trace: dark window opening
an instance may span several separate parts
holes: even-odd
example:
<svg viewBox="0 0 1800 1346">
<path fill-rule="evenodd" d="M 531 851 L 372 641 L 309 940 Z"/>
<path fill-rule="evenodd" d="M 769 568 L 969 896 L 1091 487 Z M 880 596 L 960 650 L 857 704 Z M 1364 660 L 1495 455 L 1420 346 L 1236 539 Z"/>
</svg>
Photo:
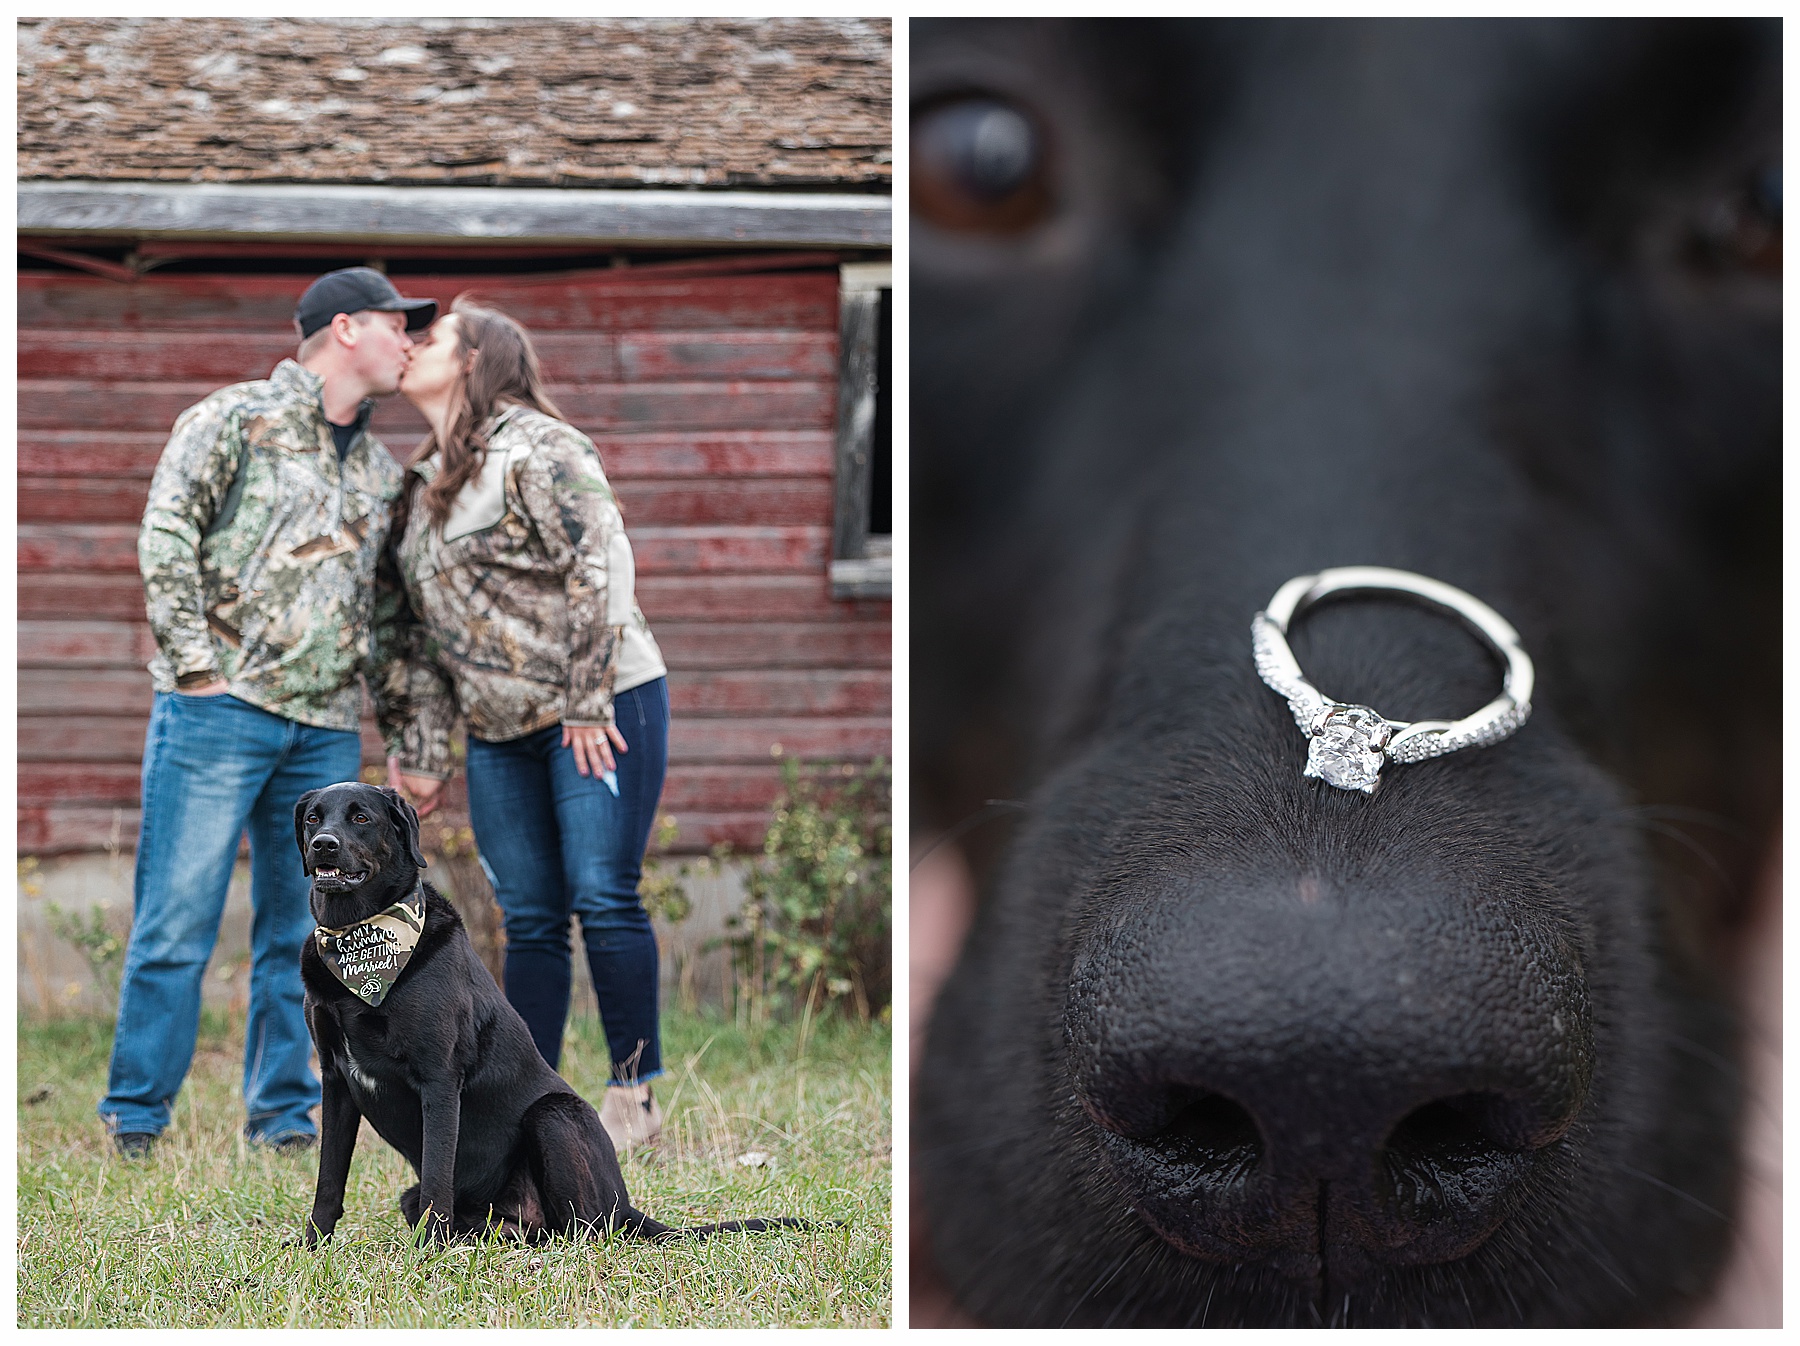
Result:
<svg viewBox="0 0 1800 1346">
<path fill-rule="evenodd" d="M 892 360 L 891 341 L 892 289 L 891 266 L 884 264 L 845 265 L 840 271 L 839 381 L 836 454 L 836 499 L 831 572 L 832 593 L 837 598 L 890 598 L 892 569 Z"/>
<path fill-rule="evenodd" d="M 877 340 L 879 352 L 877 366 L 876 410 L 871 457 L 872 472 L 868 531 L 875 535 L 892 535 L 892 357 L 892 290 L 883 288 L 880 299 Z"/>
</svg>

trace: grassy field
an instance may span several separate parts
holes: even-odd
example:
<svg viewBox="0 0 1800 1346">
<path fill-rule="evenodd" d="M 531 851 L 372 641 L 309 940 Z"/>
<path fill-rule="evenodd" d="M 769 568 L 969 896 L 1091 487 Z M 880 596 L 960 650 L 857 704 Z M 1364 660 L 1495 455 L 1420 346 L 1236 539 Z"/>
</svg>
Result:
<svg viewBox="0 0 1800 1346">
<path fill-rule="evenodd" d="M 887 1326 L 891 1319 L 889 1033 L 830 1020 L 815 1024 L 804 1044 L 792 1025 L 747 1032 L 726 1019 L 671 1013 L 664 1020 L 667 1076 L 656 1086 L 668 1120 L 658 1151 L 625 1161 L 627 1185 L 638 1207 L 671 1224 L 771 1213 L 842 1222 L 842 1227 L 666 1244 L 566 1239 L 530 1247 L 495 1240 L 443 1249 L 415 1246 L 397 1211 L 398 1194 L 414 1180 L 403 1160 L 365 1127 L 352 1168 L 344 1218 L 331 1244 L 315 1254 L 296 1246 L 317 1173 L 314 1154 L 286 1157 L 247 1148 L 239 1137 L 242 1024 L 208 1014 L 191 1075 L 156 1158 L 136 1164 L 115 1158 L 92 1109 L 104 1088 L 112 1024 L 88 1019 L 21 1022 L 19 1046 L 18 1322 L 21 1327 L 260 1327 Z M 562 1071 L 591 1102 L 601 1099 L 607 1057 L 596 1019 L 575 1023 Z"/>
</svg>

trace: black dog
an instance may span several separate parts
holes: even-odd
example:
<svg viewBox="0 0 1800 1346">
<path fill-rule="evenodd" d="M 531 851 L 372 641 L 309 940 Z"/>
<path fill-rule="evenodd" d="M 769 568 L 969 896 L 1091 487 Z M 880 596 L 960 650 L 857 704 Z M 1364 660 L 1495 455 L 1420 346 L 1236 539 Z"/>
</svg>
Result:
<svg viewBox="0 0 1800 1346">
<path fill-rule="evenodd" d="M 421 1180 L 400 1197 L 408 1224 L 430 1217 L 429 1236 L 442 1239 L 499 1231 L 533 1240 L 556 1234 L 614 1229 L 644 1238 L 806 1226 L 788 1219 L 730 1221 L 683 1230 L 664 1225 L 632 1207 L 611 1141 L 595 1112 L 538 1054 L 526 1026 L 479 959 L 453 906 L 421 879 L 418 819 L 411 805 L 391 789 L 346 782 L 302 795 L 295 807 L 296 834 L 312 884 L 311 907 L 322 934 L 307 942 L 302 957 L 306 1017 L 322 1065 L 323 1103 L 318 1183 L 305 1234 L 308 1245 L 330 1236 L 342 1215 L 344 1191 L 361 1118 L 405 1156 Z M 358 937 L 368 922 L 397 904 L 405 904 L 391 921 L 414 946 L 402 960 Z M 349 977 L 349 985 L 328 964 L 320 939 Z"/>
<path fill-rule="evenodd" d="M 914 745 L 920 816 L 948 829 L 1000 796 L 1028 800 L 1004 857 L 992 821 L 965 836 L 983 896 L 960 963 L 938 1000 L 916 1094 L 914 1163 L 938 1267 L 962 1309 L 993 1325 L 1590 1325 L 1670 1322 L 1706 1291 L 1727 1245 L 1737 1175 L 1738 1045 L 1719 955 L 1777 815 L 1779 679 L 1779 25 L 1748 23 L 1094 23 L 938 21 L 915 24 L 913 152 Z M 1506 742 L 1389 770 L 1373 797 L 1305 779 L 1306 741 L 1252 665 L 1251 618 L 1289 578 L 1348 564 L 1398 566 L 1469 590 L 1513 621 L 1539 666 L 1534 718 Z M 1494 661 L 1453 622 L 1401 603 L 1355 597 L 1303 618 L 1295 652 L 1319 688 L 1401 719 L 1468 715 L 1499 691 Z"/>
</svg>

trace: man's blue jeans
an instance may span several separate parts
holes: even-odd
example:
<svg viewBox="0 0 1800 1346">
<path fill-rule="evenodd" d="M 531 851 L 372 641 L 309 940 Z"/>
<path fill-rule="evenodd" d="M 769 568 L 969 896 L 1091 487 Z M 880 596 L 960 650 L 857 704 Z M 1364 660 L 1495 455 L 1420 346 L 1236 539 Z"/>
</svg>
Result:
<svg viewBox="0 0 1800 1346">
<path fill-rule="evenodd" d="M 557 725 L 505 743 L 468 738 L 468 788 L 471 823 L 506 923 L 505 994 L 526 1021 L 540 1052 L 553 1067 L 558 1063 L 571 989 L 569 926 L 571 912 L 579 917 L 616 1082 L 643 1082 L 662 1073 L 658 1016 L 658 956 L 652 924 L 637 895 L 642 862 L 668 762 L 668 695 L 665 677 L 614 696 L 615 719 L 629 750 L 616 754 L 617 797 L 598 777 L 581 775 Z"/>
<path fill-rule="evenodd" d="M 309 1111 L 320 1102 L 320 1082 L 311 1070 L 298 957 L 314 926 L 293 825 L 293 804 L 306 791 L 357 777 L 361 752 L 357 733 L 305 726 L 226 695 L 206 697 L 158 693 L 155 697 L 142 764 L 142 821 L 136 859 L 133 924 L 124 967 L 107 1096 L 97 1109 L 112 1132 L 160 1133 L 169 1123 L 173 1101 L 190 1066 L 197 1034 L 204 972 L 216 942 L 240 838 L 248 827 L 251 848 L 252 958 L 243 1083 L 250 1139 L 268 1142 L 317 1131 Z"/>
</svg>

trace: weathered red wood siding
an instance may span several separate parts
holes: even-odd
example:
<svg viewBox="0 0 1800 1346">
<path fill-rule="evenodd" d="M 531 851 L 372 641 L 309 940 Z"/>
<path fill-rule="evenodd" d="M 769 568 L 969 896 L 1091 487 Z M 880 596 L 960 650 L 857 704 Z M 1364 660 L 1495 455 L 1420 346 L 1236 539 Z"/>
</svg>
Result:
<svg viewBox="0 0 1800 1346">
<path fill-rule="evenodd" d="M 831 599 L 829 584 L 838 302 L 834 270 L 656 279 L 604 271 L 545 276 L 402 276 L 403 291 L 448 300 L 470 288 L 518 316 L 537 336 L 552 394 L 570 419 L 595 438 L 625 511 L 640 566 L 639 597 L 671 665 L 672 761 L 662 807 L 680 820 L 679 850 L 757 844 L 779 781 L 775 753 L 860 760 L 890 751 L 889 604 Z M 152 653 L 134 545 L 149 478 L 176 414 L 220 385 L 264 375 L 292 350 L 291 309 L 309 277 L 280 275 L 146 276 L 136 282 L 26 273 L 19 281 L 20 850 L 38 853 L 91 849 L 135 839 L 140 751 L 152 692 L 144 665 Z M 374 427 L 402 455 L 425 428 L 410 406 L 397 397 L 382 403 Z M 378 761 L 378 742 L 365 724 L 365 757 Z"/>
</svg>

